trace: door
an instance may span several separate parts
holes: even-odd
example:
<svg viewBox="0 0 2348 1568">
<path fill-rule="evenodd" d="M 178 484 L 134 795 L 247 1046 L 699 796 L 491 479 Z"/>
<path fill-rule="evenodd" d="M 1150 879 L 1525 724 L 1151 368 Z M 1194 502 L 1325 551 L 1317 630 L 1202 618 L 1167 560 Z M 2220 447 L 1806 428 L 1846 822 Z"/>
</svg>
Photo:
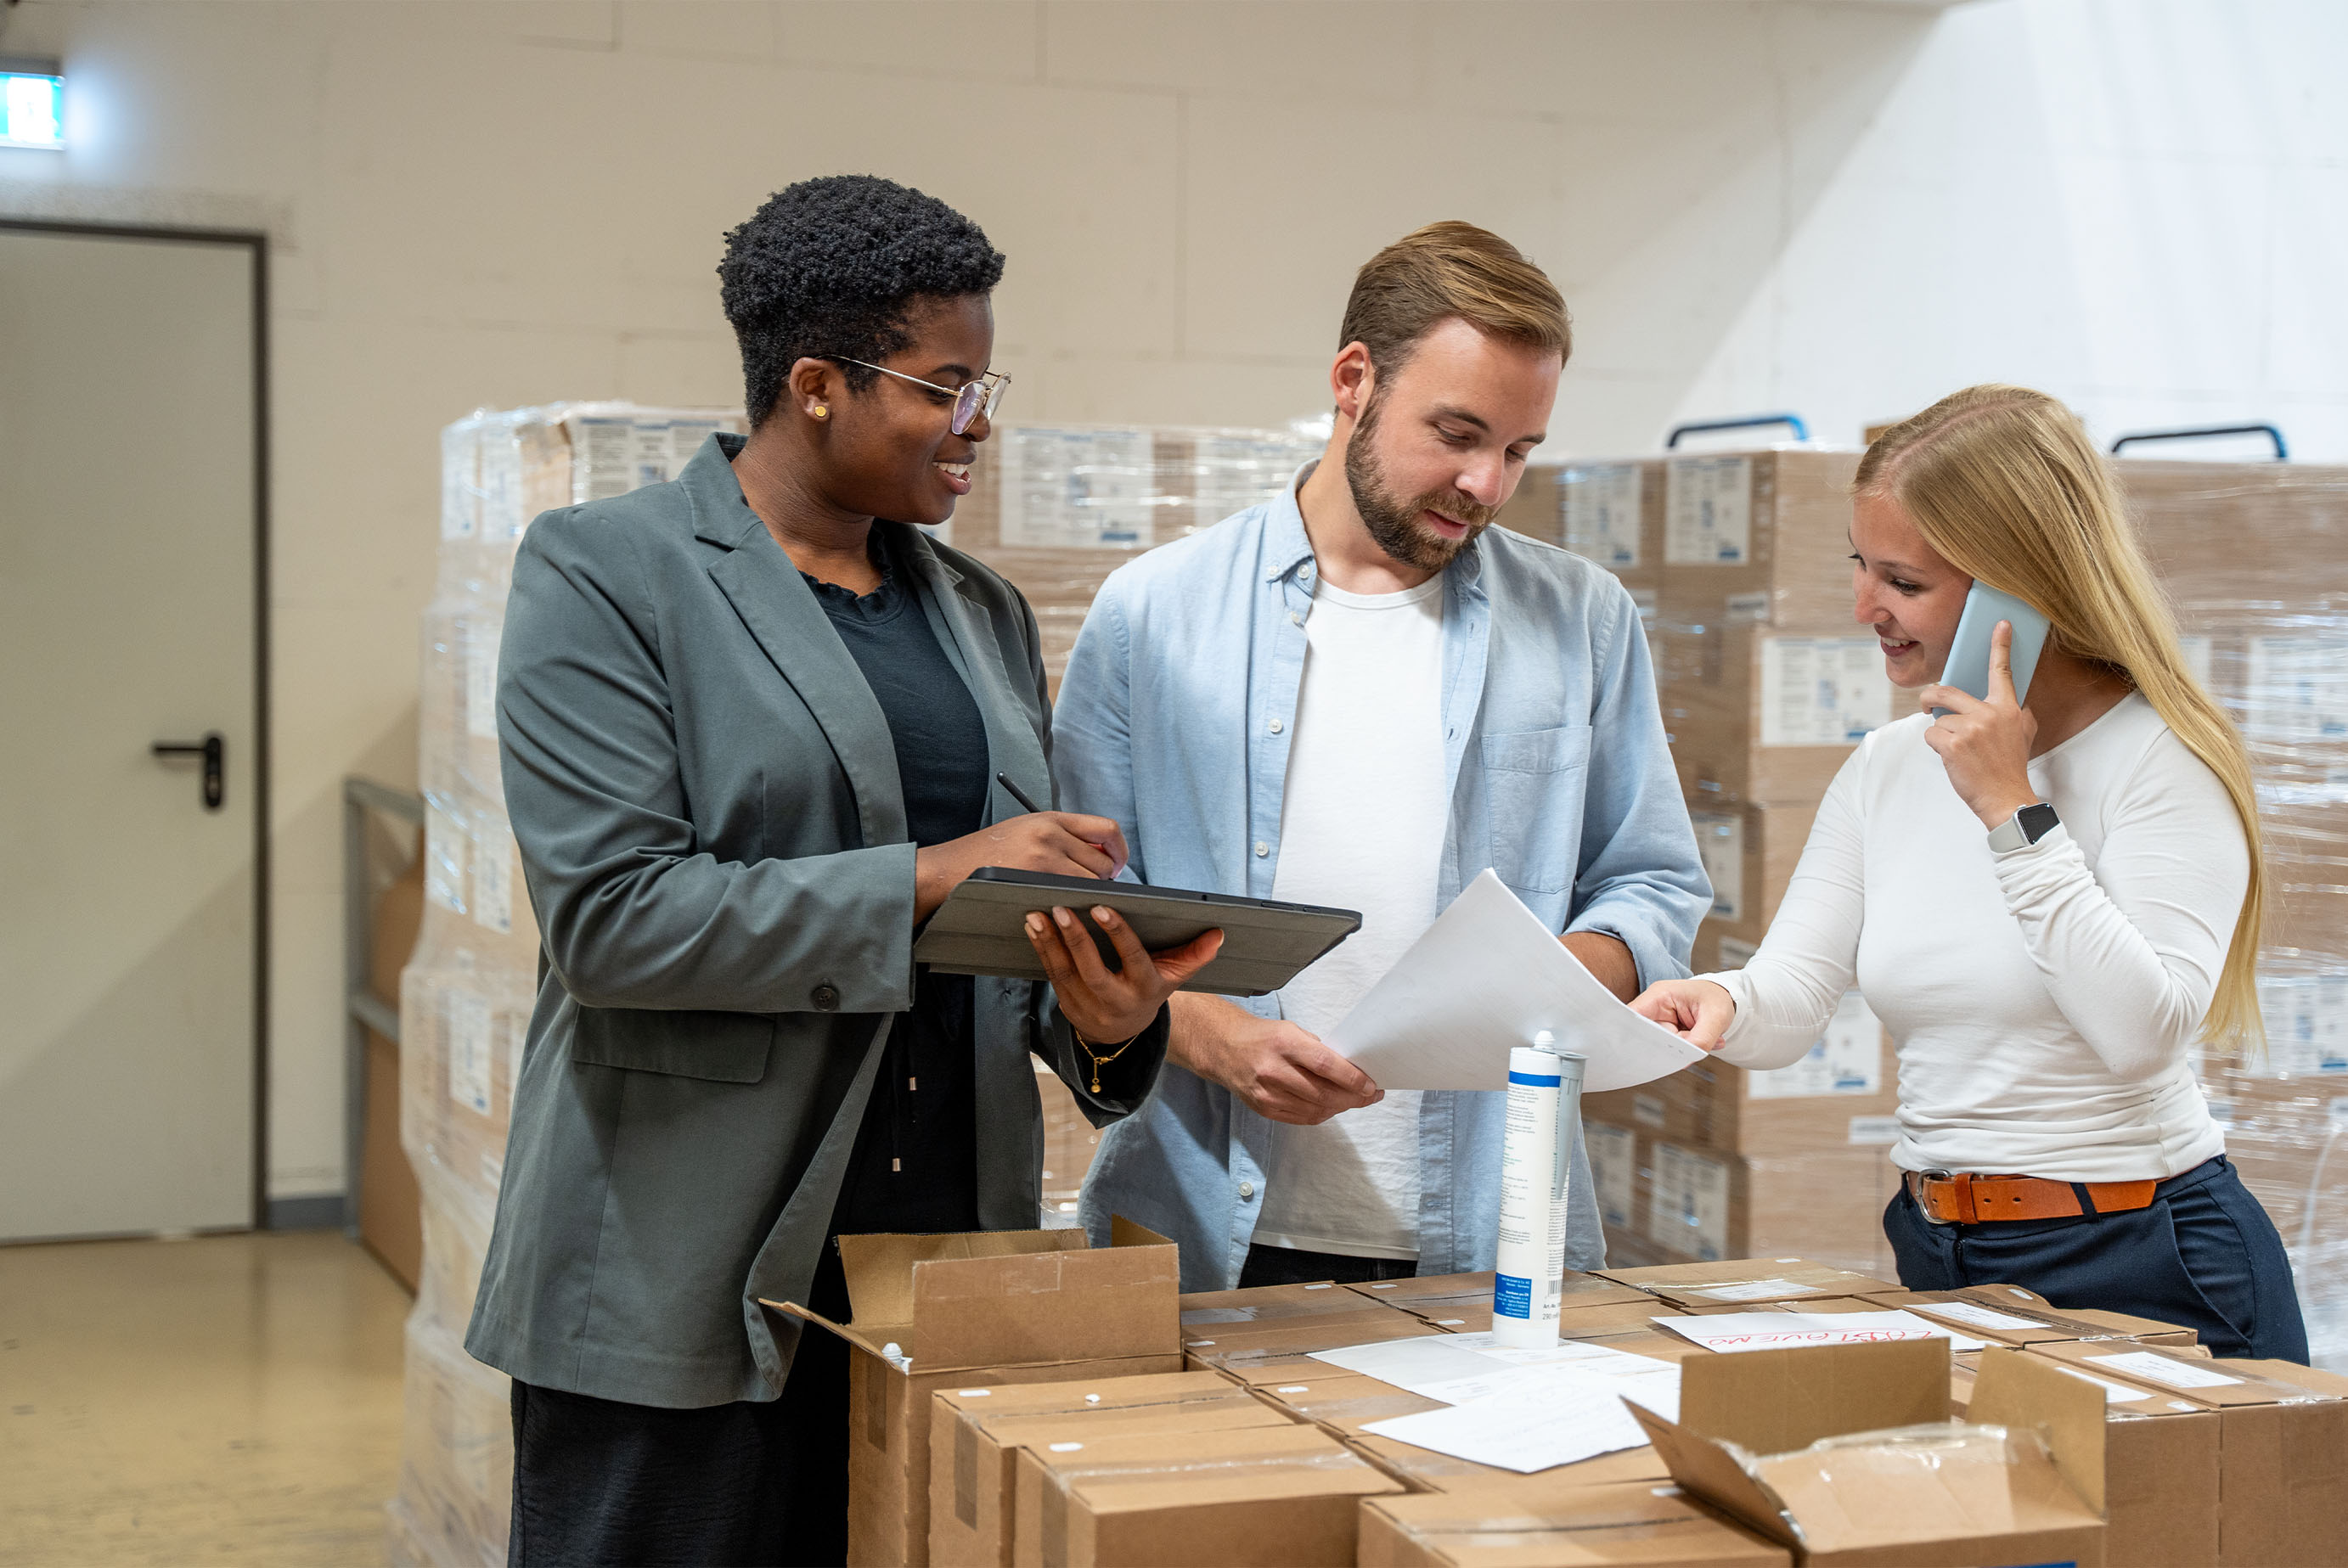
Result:
<svg viewBox="0 0 2348 1568">
<path fill-rule="evenodd" d="M 0 1240 L 242 1228 L 256 1223 L 258 866 L 262 728 L 256 653 L 260 506 L 256 292 L 262 251 L 252 241 L 0 227 Z M 158 742 L 197 748 L 158 756 Z"/>
</svg>

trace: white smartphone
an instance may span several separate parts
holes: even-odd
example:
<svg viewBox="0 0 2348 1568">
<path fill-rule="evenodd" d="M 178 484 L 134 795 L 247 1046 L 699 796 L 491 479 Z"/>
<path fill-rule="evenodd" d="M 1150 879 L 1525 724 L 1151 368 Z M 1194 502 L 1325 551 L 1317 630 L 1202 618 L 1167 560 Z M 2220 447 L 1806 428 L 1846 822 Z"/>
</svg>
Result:
<svg viewBox="0 0 2348 1568">
<path fill-rule="evenodd" d="M 2024 701 L 2050 626 L 2046 618 L 2023 600 L 1976 579 L 1970 589 L 1940 682 L 1983 700 L 1987 700 L 1993 635 L 2001 620 L 2012 623 L 2011 672 L 2018 703 Z M 1937 706 L 1932 712 L 1935 718 L 1950 711 Z"/>
</svg>

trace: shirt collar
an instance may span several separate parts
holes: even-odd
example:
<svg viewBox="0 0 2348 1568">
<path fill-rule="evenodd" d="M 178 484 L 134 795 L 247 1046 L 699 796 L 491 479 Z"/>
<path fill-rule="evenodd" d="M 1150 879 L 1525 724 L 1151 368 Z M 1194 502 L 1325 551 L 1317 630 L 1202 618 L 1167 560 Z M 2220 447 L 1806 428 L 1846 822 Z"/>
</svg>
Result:
<svg viewBox="0 0 2348 1568">
<path fill-rule="evenodd" d="M 1298 497 L 1302 487 L 1323 459 L 1315 458 L 1302 465 L 1272 504 L 1264 557 L 1266 581 L 1287 579 L 1313 557 Z M 1464 585 L 1474 583 L 1480 575 L 1480 535 L 1468 544 L 1438 575 Z"/>
</svg>

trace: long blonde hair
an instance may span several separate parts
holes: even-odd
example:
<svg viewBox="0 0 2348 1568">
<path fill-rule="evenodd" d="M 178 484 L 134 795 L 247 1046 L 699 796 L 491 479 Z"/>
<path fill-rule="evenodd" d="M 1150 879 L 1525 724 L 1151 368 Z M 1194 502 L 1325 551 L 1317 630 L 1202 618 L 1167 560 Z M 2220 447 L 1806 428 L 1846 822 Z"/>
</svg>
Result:
<svg viewBox="0 0 2348 1568">
<path fill-rule="evenodd" d="M 2255 1046 L 2263 1037 L 2256 989 L 2256 964 L 2265 902 L 2265 876 L 2252 773 L 2243 739 L 2219 704 L 2188 671 L 2172 610 L 2126 519 L 2111 470 L 2074 413 L 2053 397 L 2024 387 L 1994 384 L 1971 387 L 1890 428 L 1869 446 L 1856 473 L 1854 494 L 1886 496 L 1902 506 L 1928 543 L 1956 568 L 2028 603 L 2050 620 L 2050 645 L 2119 674 L 2142 693 L 2174 733 L 2221 781 L 2240 820 L 2249 846 L 2249 876 L 2244 899 L 2202 1033 L 2213 1044 Z"/>
</svg>

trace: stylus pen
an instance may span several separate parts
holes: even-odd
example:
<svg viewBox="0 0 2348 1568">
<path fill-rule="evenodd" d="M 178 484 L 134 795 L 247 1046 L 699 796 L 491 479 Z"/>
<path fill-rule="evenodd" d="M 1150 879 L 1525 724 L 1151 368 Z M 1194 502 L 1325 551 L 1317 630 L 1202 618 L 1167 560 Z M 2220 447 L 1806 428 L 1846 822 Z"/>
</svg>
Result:
<svg viewBox="0 0 2348 1568">
<path fill-rule="evenodd" d="M 1029 814 L 1039 814 L 1044 810 L 1023 791 L 1004 772 L 997 771 L 996 780 L 1014 799 Z"/>
<path fill-rule="evenodd" d="M 1039 814 L 1045 809 L 1037 804 L 1004 773 L 998 770 L 996 780 L 1008 794 L 1024 808 L 1030 814 Z"/>
</svg>

